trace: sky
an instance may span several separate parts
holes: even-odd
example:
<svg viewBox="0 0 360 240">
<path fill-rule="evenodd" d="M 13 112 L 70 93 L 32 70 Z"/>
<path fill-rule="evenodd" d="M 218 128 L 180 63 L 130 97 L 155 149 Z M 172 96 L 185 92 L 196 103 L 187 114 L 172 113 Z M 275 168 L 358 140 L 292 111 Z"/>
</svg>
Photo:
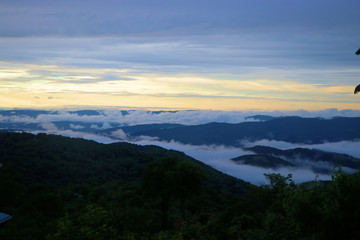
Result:
<svg viewBox="0 0 360 240">
<path fill-rule="evenodd" d="M 144 109 L 188 109 L 238 111 L 308 110 L 313 111 L 328 109 L 345 109 L 360 110 L 360 96 L 353 94 L 354 87 L 360 83 L 360 57 L 353 54 L 360 46 L 360 17 L 358 12 L 360 1 L 356 0 L 180 0 L 91 0 L 84 1 L 15 0 L 0 0 L 0 108 L 30 108 L 49 109 L 105 107 Z"/>
</svg>

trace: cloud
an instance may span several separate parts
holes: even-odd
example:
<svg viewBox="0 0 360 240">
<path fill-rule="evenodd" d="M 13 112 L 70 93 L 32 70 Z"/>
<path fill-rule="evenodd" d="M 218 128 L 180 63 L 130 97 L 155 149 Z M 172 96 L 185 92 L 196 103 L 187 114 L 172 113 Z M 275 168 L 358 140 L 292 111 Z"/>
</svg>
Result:
<svg viewBox="0 0 360 240">
<path fill-rule="evenodd" d="M 81 125 L 71 124 L 70 123 L 69 127 L 76 130 L 85 128 L 85 127 Z"/>
<path fill-rule="evenodd" d="M 45 131 L 28 131 L 31 133 L 36 134 L 40 133 L 53 134 L 59 135 L 67 137 L 77 138 L 81 138 L 89 140 L 92 140 L 97 142 L 107 144 L 116 142 L 115 141 L 115 140 L 109 137 L 98 134 L 89 133 L 83 132 L 79 132 L 71 130 L 60 130 L 56 128 L 52 128 L 51 126 Z M 49 125 L 45 125 L 45 127 L 47 126 Z"/>
<path fill-rule="evenodd" d="M 27 115 L 11 115 L 9 116 L 0 114 L 0 122 L 35 123 L 66 121 L 94 123 L 93 128 L 102 129 L 112 128 L 111 123 L 116 123 L 122 125 L 134 125 L 160 123 L 172 123 L 190 125 L 195 125 L 212 122 L 241 123 L 242 122 L 253 121 L 255 120 L 247 117 L 255 115 L 266 115 L 275 117 L 288 116 L 313 117 L 331 118 L 334 117 L 360 117 L 360 110 L 349 110 L 327 109 L 319 111 L 308 111 L 304 110 L 288 111 L 226 111 L 204 110 L 190 110 L 168 111 L 134 110 L 115 110 L 109 109 L 107 110 L 96 110 L 98 114 L 87 115 L 69 111 L 64 111 L 50 112 L 46 114 L 39 114 L 34 118 Z"/>
<path fill-rule="evenodd" d="M 330 180 L 331 178 L 330 174 L 317 174 L 308 168 L 282 168 L 274 170 L 272 169 L 267 169 L 253 166 L 237 164 L 229 159 L 231 159 L 246 154 L 252 154 L 252 152 L 246 151 L 240 148 L 217 146 L 198 146 L 183 144 L 172 141 L 168 142 L 162 141 L 151 140 L 145 139 L 147 140 L 139 140 L 133 143 L 144 145 L 156 145 L 167 149 L 171 149 L 183 152 L 188 155 L 218 170 L 222 172 L 257 185 L 261 185 L 267 183 L 264 173 L 279 173 L 283 175 L 292 174 L 294 181 L 298 183 L 302 182 L 315 180 L 316 177 L 321 180 Z"/>
<path fill-rule="evenodd" d="M 123 111 L 111 109 L 87 112 L 62 111 L 43 113 L 32 117 L 25 115 L 26 111 L 19 115 L 11 114 L 5 115 L 0 115 L 0 122 L 27 123 L 36 123 L 43 128 L 45 133 L 57 134 L 70 137 L 78 137 L 97 141 L 103 143 L 112 143 L 118 141 L 129 141 L 125 133 L 120 129 L 112 131 L 110 136 L 106 136 L 99 134 L 80 132 L 75 131 L 84 128 L 79 122 L 86 123 L 97 129 L 108 129 L 117 124 L 122 125 L 131 125 L 151 123 L 168 123 L 199 124 L 211 122 L 224 122 L 235 123 L 248 121 L 247 116 L 260 114 L 264 115 L 277 116 L 297 115 L 307 117 L 323 117 L 328 118 L 336 116 L 346 116 L 351 117 L 360 116 L 360 110 L 346 110 L 328 109 L 320 111 L 278 111 L 270 112 L 248 111 L 204 111 L 200 110 L 188 111 L 163 111 L 135 110 Z M 260 185 L 267 182 L 262 173 L 277 172 L 285 175 L 292 173 L 295 181 L 299 182 L 313 180 L 315 179 L 316 174 L 306 166 L 302 169 L 281 168 L 277 170 L 265 169 L 251 166 L 235 164 L 231 159 L 243 155 L 252 153 L 239 148 L 220 146 L 197 146 L 182 144 L 173 141 L 169 142 L 159 141 L 153 138 L 139 138 L 131 141 L 134 143 L 143 145 L 154 144 L 169 149 L 181 151 L 188 155 L 209 165 L 220 171 L 247 181 Z M 275 147 L 281 149 L 286 149 L 300 147 L 307 148 L 311 148 L 348 154 L 360 158 L 359 142 L 353 142 L 345 141 L 333 143 L 325 143 L 313 145 L 299 144 L 293 144 L 279 141 L 263 140 L 253 142 L 242 142 L 247 146 L 262 145 Z M 58 121 L 71 121 L 69 130 L 59 130 L 54 123 Z M 329 174 L 320 174 L 319 178 L 323 180 L 327 180 L 331 178 Z M 324 167 L 322 163 L 317 166 Z"/>
<path fill-rule="evenodd" d="M 119 129 L 117 130 L 112 132 L 111 135 L 111 136 L 117 138 L 115 139 L 123 140 L 127 140 L 127 136 L 125 132 L 121 129 Z"/>
<path fill-rule="evenodd" d="M 304 148 L 313 149 L 317 149 L 325 151 L 332 152 L 341 153 L 350 155 L 354 157 L 360 158 L 360 141 L 349 141 L 331 142 L 327 142 L 319 144 L 301 144 L 291 143 L 280 141 L 263 139 L 258 141 L 252 142 L 242 142 L 246 147 L 250 147 L 258 145 L 267 146 L 276 148 L 281 149 Z"/>
<path fill-rule="evenodd" d="M 270 2 L 265 0 L 254 1 L 246 0 L 242 1 L 230 0 L 224 2 L 215 0 L 207 1 L 200 0 L 190 1 L 175 0 L 170 2 L 159 0 L 148 1 L 144 0 L 105 1 L 95 0 L 89 0 L 86 5 L 79 2 L 65 0 L 60 3 L 51 1 L 47 2 L 39 0 L 33 0 L 30 5 L 28 1 L 21 0 L 16 2 L 3 0 L 0 4 L 0 21 L 8 23 L 1 25 L 0 32 L 1 36 L 28 36 L 51 35 L 71 35 L 86 36 L 115 35 L 158 34 L 165 35 L 174 34 L 178 35 L 214 32 L 220 33 L 228 31 L 272 31 L 280 29 L 289 30 L 301 30 L 305 29 L 316 30 L 325 30 L 341 28 L 345 25 L 355 26 L 359 23 L 356 10 L 359 6 L 359 2 L 352 0 L 341 2 L 334 0 L 319 0 L 315 2 L 308 0 L 297 2 L 290 2 L 275 0 Z"/>
<path fill-rule="evenodd" d="M 253 183 L 259 185 L 267 183 L 263 173 L 279 173 L 286 175 L 291 173 L 296 182 L 300 182 L 314 180 L 317 174 L 312 171 L 310 166 L 305 166 L 301 169 L 297 168 L 282 168 L 275 170 L 237 164 L 230 160 L 230 159 L 247 154 L 253 154 L 240 148 L 220 146 L 196 146 L 183 144 L 173 141 L 167 142 L 163 141 L 159 141 L 153 138 L 142 138 L 140 137 L 130 142 L 137 144 L 144 145 L 157 145 L 169 149 L 181 151 L 188 155 L 209 165 L 222 172 Z M 99 115 L 94 115 L 90 116 L 86 115 L 71 114 L 65 111 L 56 113 L 62 115 L 60 119 L 65 120 L 64 116 L 68 117 L 78 122 L 81 120 L 98 120 L 99 117 L 102 120 L 116 119 L 120 122 L 124 122 L 124 119 L 117 119 L 127 117 L 127 121 L 144 117 L 148 121 L 153 117 L 152 121 L 157 121 L 159 116 L 165 116 L 166 120 L 182 116 L 182 120 L 193 121 L 199 121 L 199 116 L 201 121 L 208 121 L 214 119 L 223 119 L 232 120 L 232 114 L 224 112 L 202 111 L 156 112 L 142 111 L 131 111 L 124 113 L 113 110 L 108 110 L 105 112 L 99 111 Z M 279 141 L 262 140 L 245 144 L 249 146 L 259 145 L 270 146 L 282 149 L 286 149 L 298 147 L 311 148 L 349 154 L 360 158 L 359 146 L 359 142 L 349 142 L 327 143 L 312 145 L 293 144 Z M 129 141 L 126 135 L 121 129 L 113 131 L 110 136 L 106 136 L 99 134 L 81 132 L 73 131 L 83 127 L 78 124 L 71 124 L 72 130 L 61 130 L 56 127 L 54 123 L 48 122 L 40 122 L 39 124 L 44 130 L 43 132 L 51 134 L 57 134 L 70 137 L 79 137 L 103 143 L 112 143 L 118 141 Z M 54 113 L 47 116 L 40 116 L 41 120 L 54 118 L 59 119 Z M 320 174 L 318 179 L 327 180 L 331 179 L 330 174 Z M 98 128 L 109 127 L 104 120 L 101 124 L 94 124 Z M 242 120 L 246 114 L 242 113 L 235 113 L 235 118 L 241 116 Z M 317 165 L 312 163 L 314 167 L 324 167 L 327 165 L 319 163 Z M 35 134 L 40 131 L 34 131 Z M 335 111 L 336 115 L 339 112 Z"/>
<path fill-rule="evenodd" d="M 277 34 L 253 33 L 244 36 L 241 31 L 222 35 L 201 35 L 178 37 L 154 37 L 134 36 L 127 38 L 112 36 L 94 37 L 44 37 L 0 38 L 0 68 L 11 69 L 0 73 L 0 93 L 9 94 L 8 88 L 13 90 L 12 98 L 21 98 L 17 92 L 43 94 L 38 105 L 68 105 L 68 94 L 79 96 L 89 94 L 102 94 L 102 105 L 116 105 L 115 102 L 124 102 L 125 98 L 115 101 L 113 96 L 138 96 L 137 106 L 159 107 L 180 106 L 180 102 L 187 102 L 186 109 L 194 105 L 202 109 L 239 109 L 250 109 L 256 107 L 264 109 L 276 108 L 291 109 L 303 107 L 308 109 L 329 107 L 356 108 L 357 101 L 351 93 L 359 75 L 358 60 L 349 46 L 356 46 L 358 37 L 347 39 L 333 39 L 333 34 L 325 33 L 323 37 L 297 33 L 293 40 L 281 41 Z M 249 99 L 253 102 L 242 106 L 237 104 L 243 99 Z M 157 99 L 156 104 L 145 105 L 149 97 Z M 223 105 L 209 105 L 210 101 L 218 102 L 213 99 L 224 101 Z M 168 105 L 163 98 L 171 98 L 174 104 Z M 79 105 L 89 104 L 89 100 L 77 101 Z M 273 101 L 287 103 L 285 107 L 280 104 L 274 106 Z M 49 94 L 54 97 L 53 101 L 45 101 Z M 308 102 L 317 102 L 320 106 L 315 107 Z M 199 104 L 194 104 L 193 98 L 203 102 Z M 304 44 L 305 39 L 312 39 L 311 43 Z M 2 100 L 14 104 L 18 101 Z M 299 103 L 295 108 L 291 103 Z M 337 49 L 336 53 L 328 49 Z M 262 104 L 255 103 L 263 100 Z M 116 69 L 129 71 L 122 72 Z"/>
<path fill-rule="evenodd" d="M 297 2 L 276 0 L 243 1 L 231 0 L 224 2 L 216 0 L 172 1 L 154 0 L 112 1 L 89 0 L 86 5 L 79 2 L 65 0 L 60 3 L 56 1 L 12 1 L 2 0 L 0 4 L 0 22 L 5 23 L 0 25 L 0 68 L 7 70 L 0 71 L 0 94 L 13 90 L 10 97 L 2 96 L 1 102 L 25 107 L 28 99 L 20 98 L 19 91 L 38 95 L 44 93 L 36 104 L 57 106 L 70 105 L 67 94 L 82 95 L 98 93 L 104 97 L 123 96 L 137 96 L 141 99 L 136 106 L 142 106 L 151 97 L 156 100 L 156 107 L 168 106 L 185 107 L 179 103 L 187 101 L 186 109 L 194 105 L 204 109 L 215 106 L 207 102 L 219 97 L 225 104 L 217 105 L 215 109 L 241 109 L 238 103 L 244 99 L 253 99 L 252 104 L 243 104 L 248 108 L 259 107 L 256 101 L 263 100 L 267 102 L 266 109 L 274 105 L 274 100 L 283 102 L 275 108 L 294 109 L 293 104 L 306 102 L 324 102 L 319 106 L 306 105 L 308 109 L 334 106 L 331 102 L 337 102 L 336 107 L 355 107 L 357 101 L 351 93 L 353 84 L 357 82 L 359 60 L 354 54 L 360 36 L 358 15 L 359 1 L 320 0 L 315 2 L 307 0 Z M 101 105 L 114 105 L 114 98 L 108 98 Z M 194 103 L 193 99 L 202 99 L 210 105 Z M 180 100 L 168 105 L 163 105 L 170 98 Z M 45 101 L 49 94 L 55 98 L 51 101 Z M 81 104 L 90 104 L 85 99 Z M 200 78 L 208 80 L 205 84 Z M 130 72 L 118 72 L 125 69 Z"/>
<path fill-rule="evenodd" d="M 97 124 L 93 124 L 89 127 L 91 128 L 101 130 L 108 129 L 112 127 L 108 122 L 105 122 L 101 125 L 103 126 L 98 126 Z"/>
<path fill-rule="evenodd" d="M 46 123 L 40 123 L 39 126 L 41 126 L 44 130 L 49 131 L 58 131 L 58 129 L 55 124 L 48 122 L 44 122 Z"/>
<path fill-rule="evenodd" d="M 156 145 L 168 149 L 180 151 L 222 172 L 257 185 L 261 185 L 267 183 L 264 173 L 281 173 L 282 175 L 293 174 L 293 178 L 297 183 L 301 182 L 314 180 L 317 175 L 319 180 L 330 180 L 332 176 L 325 174 L 316 174 L 307 168 L 303 169 L 293 169 L 283 168 L 275 170 L 262 168 L 246 165 L 238 165 L 229 159 L 243 155 L 253 153 L 239 148 L 220 146 L 201 146 L 187 145 L 172 141 L 170 142 L 158 141 L 152 138 L 140 138 L 130 143 L 142 145 Z M 108 144 L 111 143 L 126 139 L 126 135 L 122 130 L 114 131 L 111 137 L 104 136 L 99 134 L 81 132 L 77 132 L 72 130 L 59 130 L 51 124 L 43 123 L 42 126 L 46 129 L 45 133 L 52 134 L 56 134 L 68 137 L 75 137 L 82 138 Z M 36 134 L 40 131 L 32 131 Z"/>
</svg>

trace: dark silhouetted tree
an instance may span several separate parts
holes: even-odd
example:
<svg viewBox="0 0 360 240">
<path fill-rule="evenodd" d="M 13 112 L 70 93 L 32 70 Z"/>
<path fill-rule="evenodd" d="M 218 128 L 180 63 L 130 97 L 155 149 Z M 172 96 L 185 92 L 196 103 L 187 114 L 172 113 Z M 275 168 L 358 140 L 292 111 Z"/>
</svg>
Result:
<svg viewBox="0 0 360 240">
<path fill-rule="evenodd" d="M 207 177 L 201 168 L 190 162 L 181 161 L 176 158 L 169 157 L 163 159 L 157 163 L 153 162 L 146 167 L 142 176 L 143 186 L 144 191 L 151 197 L 159 197 L 161 202 L 162 222 L 162 228 L 166 230 L 168 223 L 168 212 L 171 200 L 180 200 L 181 204 L 182 216 L 184 212 L 184 202 L 195 194 L 199 192 L 203 183 Z"/>
<path fill-rule="evenodd" d="M 360 92 L 360 84 L 355 88 L 354 93 L 354 94 L 358 94 L 356 93 Z M 355 54 L 358 55 L 360 55 L 360 47 L 356 52 Z"/>
</svg>

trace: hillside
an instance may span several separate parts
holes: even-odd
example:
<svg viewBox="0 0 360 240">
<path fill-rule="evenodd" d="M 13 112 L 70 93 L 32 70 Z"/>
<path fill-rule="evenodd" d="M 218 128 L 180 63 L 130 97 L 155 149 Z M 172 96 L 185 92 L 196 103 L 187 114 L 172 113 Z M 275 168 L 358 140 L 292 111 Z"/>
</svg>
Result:
<svg viewBox="0 0 360 240">
<path fill-rule="evenodd" d="M 269 185 L 257 187 L 219 172 L 179 152 L 166 150 L 155 146 L 142 146 L 126 143 L 102 144 L 91 141 L 44 134 L 14 133 L 0 132 L 0 208 L 1 212 L 11 215 L 11 219 L 1 224 L 0 233 L 1 239 L 41 239 L 54 240 L 73 239 L 120 240 L 141 239 L 147 240 L 168 239 L 230 239 L 313 239 L 336 240 L 341 236 L 350 239 L 359 234 L 359 214 L 360 178 L 358 174 L 346 175 L 340 171 L 335 173 L 332 181 L 325 185 L 315 182 L 298 186 L 293 183 L 290 176 L 282 176 L 278 174 L 268 174 Z"/>
<path fill-rule="evenodd" d="M 231 159 L 233 161 L 239 164 L 242 164 L 256 166 L 264 168 L 268 168 L 277 169 L 283 167 L 291 167 L 295 166 L 295 165 L 278 157 L 276 157 L 269 155 L 265 155 L 256 154 L 252 155 L 245 155 Z"/>
<path fill-rule="evenodd" d="M 347 140 L 356 140 L 360 139 L 360 118 L 341 118 L 327 119 L 311 118 L 289 117 L 281 117 L 262 122 L 245 122 L 237 124 L 221 123 L 211 123 L 200 125 L 179 127 L 168 129 L 157 129 L 145 131 L 134 132 L 130 136 L 145 136 L 156 137 L 162 140 L 168 141 L 173 140 L 186 144 L 201 145 L 218 145 L 241 146 L 241 140 L 254 141 L 264 139 L 274 140 L 295 143 L 302 143 L 313 144 L 320 143 L 325 141 L 332 142 Z"/>
<path fill-rule="evenodd" d="M 290 149 L 283 150 L 271 147 L 265 146 L 255 146 L 243 149 L 256 153 L 254 156 L 261 156 L 272 162 L 276 165 L 287 166 L 278 161 L 280 159 L 286 163 L 290 164 L 299 168 L 310 168 L 316 173 L 331 173 L 335 167 L 344 167 L 356 170 L 360 170 L 360 159 L 351 156 L 346 154 L 341 154 L 332 152 L 328 152 L 315 149 L 298 148 Z M 267 163 L 262 164 L 249 161 L 244 162 L 244 164 L 248 164 L 253 165 L 264 167 L 266 168 L 271 166 Z M 238 161 L 235 157 L 234 161 Z"/>
<path fill-rule="evenodd" d="M 192 164 L 207 176 L 203 192 L 197 196 L 195 202 L 186 202 L 187 211 L 191 212 L 195 205 L 199 204 L 205 209 L 212 209 L 216 202 L 227 204 L 230 200 L 241 196 L 252 188 L 250 184 L 222 173 L 206 165 L 179 152 L 165 149 L 155 146 L 142 146 L 126 143 L 102 144 L 88 140 L 64 137 L 55 135 L 0 132 L 0 196 L 0 210 L 9 214 L 14 217 L 0 229 L 0 236 L 14 236 L 18 239 L 44 239 L 47 234 L 56 231 L 58 221 L 68 214 L 76 215 L 90 207 L 97 206 L 103 209 L 119 210 L 121 206 L 127 210 L 129 215 L 121 215 L 122 221 L 128 217 L 136 219 L 141 217 L 155 222 L 151 224 L 135 225 L 129 219 L 128 229 L 140 228 L 147 231 L 158 231 L 161 226 L 158 220 L 157 200 L 148 197 L 142 189 L 142 176 L 147 166 L 151 163 L 156 163 L 163 159 L 176 159 Z M 134 207 L 138 208 L 140 212 L 133 212 Z M 175 205 L 169 205 L 176 208 L 177 200 Z"/>
<path fill-rule="evenodd" d="M 40 134 L 35 135 L 27 133 L 0 133 L 0 149 L 1 163 L 11 163 L 24 174 L 24 177 L 32 181 L 45 182 L 50 185 L 58 185 L 70 183 L 89 183 L 89 175 L 94 180 L 103 182 L 115 179 L 123 181 L 131 181 L 139 179 L 145 167 L 148 163 L 168 157 L 173 157 L 192 162 L 204 169 L 210 177 L 209 183 L 217 185 L 216 179 L 220 179 L 221 182 L 228 184 L 239 184 L 239 189 L 235 191 L 244 191 L 249 184 L 222 173 L 188 156 L 181 152 L 165 149 L 154 145 L 148 146 L 143 146 L 122 142 L 110 144 L 102 144 L 92 141 L 79 138 L 71 138 L 54 135 Z"/>
</svg>

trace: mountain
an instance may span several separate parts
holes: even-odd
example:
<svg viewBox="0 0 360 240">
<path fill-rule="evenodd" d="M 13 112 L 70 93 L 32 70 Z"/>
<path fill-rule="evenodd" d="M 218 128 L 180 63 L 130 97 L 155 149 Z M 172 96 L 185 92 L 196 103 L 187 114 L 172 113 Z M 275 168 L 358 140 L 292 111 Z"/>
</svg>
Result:
<svg viewBox="0 0 360 240">
<path fill-rule="evenodd" d="M 249 120 L 265 121 L 271 120 L 276 118 L 276 117 L 265 115 L 251 115 L 253 116 L 248 116 L 244 119 Z"/>
<path fill-rule="evenodd" d="M 133 124 L 131 121 L 134 116 L 127 118 L 135 110 L 112 111 L 108 112 L 99 110 L 82 110 L 65 112 L 57 111 L 23 110 L 0 110 L 0 129 L 16 131 L 44 131 L 55 130 L 45 123 L 51 123 L 57 128 L 56 133 L 69 130 L 80 132 L 92 133 L 114 137 L 112 133 L 120 129 L 125 132 L 130 140 L 138 139 L 139 136 L 148 136 L 167 141 L 174 140 L 185 144 L 200 145 L 214 145 L 241 146 L 243 141 L 255 141 L 263 139 L 282 141 L 294 143 L 316 144 L 324 142 L 351 141 L 358 141 L 360 138 L 360 118 L 352 117 L 336 117 L 331 119 L 291 117 L 275 117 L 264 115 L 254 115 L 246 117 L 247 121 L 253 120 L 253 122 L 245 122 L 235 124 L 214 122 L 205 124 L 195 125 L 187 125 L 168 123 L 165 122 L 153 124 Z M 138 117 L 155 116 L 155 122 L 158 122 L 161 114 L 176 114 L 178 111 L 150 111 L 142 112 Z M 135 119 L 135 122 L 142 122 L 147 120 Z"/>
<path fill-rule="evenodd" d="M 80 183 L 88 181 L 87 175 L 95 177 L 100 176 L 104 180 L 109 179 L 134 180 L 139 178 L 146 165 L 152 161 L 156 161 L 171 156 L 184 160 L 192 162 L 204 169 L 210 177 L 210 183 L 218 187 L 223 183 L 228 186 L 233 185 L 239 185 L 239 190 L 233 189 L 238 192 L 244 191 L 249 184 L 235 178 L 222 173 L 188 156 L 181 152 L 166 149 L 156 146 L 143 146 L 122 142 L 110 144 L 102 144 L 92 141 L 79 138 L 71 138 L 54 135 L 39 134 L 0 132 L 0 163 L 11 162 L 24 174 L 25 178 L 38 181 L 45 181 L 50 184 L 60 185 L 65 182 Z M 217 182 L 217 178 L 221 183 Z"/>
<path fill-rule="evenodd" d="M 175 124 L 165 123 L 163 124 L 146 124 L 130 126 L 124 126 L 113 128 L 107 129 L 100 132 L 101 133 L 110 134 L 114 131 L 121 129 L 127 134 L 135 134 L 139 132 L 149 131 L 154 130 L 165 130 L 186 126 L 181 124 Z"/>
<path fill-rule="evenodd" d="M 344 154 L 323 151 L 315 149 L 298 148 L 283 150 L 271 147 L 263 146 L 256 146 L 243 149 L 256 153 L 253 155 L 247 155 L 232 159 L 234 161 L 243 164 L 253 165 L 268 168 L 277 168 L 280 166 L 294 166 L 300 168 L 310 168 L 317 173 L 331 173 L 334 168 L 338 166 L 359 170 L 360 168 L 360 159 Z"/>
<path fill-rule="evenodd" d="M 231 159 L 233 161 L 239 164 L 251 165 L 260 167 L 267 168 L 277 169 L 281 167 L 291 167 L 295 166 L 295 165 L 278 157 L 276 157 L 269 155 L 265 155 L 255 154 L 253 155 L 245 155 Z"/>
<path fill-rule="evenodd" d="M 46 131 L 46 123 L 52 123 L 56 127 L 58 131 L 63 131 L 70 130 L 80 132 L 102 134 L 110 136 L 112 132 L 121 129 L 126 133 L 131 134 L 135 132 L 164 129 L 185 126 L 180 124 L 163 123 L 149 124 L 145 124 L 130 126 L 126 123 L 117 122 L 116 119 L 112 118 L 106 121 L 106 111 L 96 110 L 81 110 L 65 112 L 38 110 L 0 110 L 0 129 L 3 129 L 7 131 Z M 158 115 L 164 113 L 175 113 L 178 111 L 147 111 L 148 114 L 153 115 Z M 130 114 L 134 110 L 120 110 L 119 113 L 124 117 Z M 64 113 L 67 117 L 62 117 Z"/>
<path fill-rule="evenodd" d="M 219 172 L 181 153 L 154 146 L 141 146 L 127 143 L 101 144 L 88 140 L 63 137 L 54 135 L 0 132 L 0 209 L 13 217 L 9 220 L 1 223 L 0 233 L 1 239 L 52 239 L 56 240 L 69 239 L 95 239 L 99 240 L 114 239 L 275 239 L 313 239 L 317 235 L 319 240 L 338 239 L 344 236 L 348 239 L 358 239 L 360 222 L 359 213 L 360 174 L 346 175 L 340 171 L 335 173 L 332 181 L 322 184 L 317 181 L 304 185 L 297 185 L 292 182 L 290 176 L 285 177 L 278 174 L 268 174 L 269 185 L 257 187 Z"/>
<path fill-rule="evenodd" d="M 123 235 L 127 235 L 126 239 L 134 239 L 134 234 L 141 236 L 153 235 L 163 230 L 162 219 L 164 213 L 169 214 L 169 225 L 173 226 L 184 219 L 195 219 L 200 210 L 206 218 L 216 211 L 220 211 L 233 202 L 237 203 L 243 195 L 256 187 L 248 183 L 222 173 L 178 151 L 168 150 L 155 146 L 143 146 L 127 143 L 101 144 L 94 141 L 43 134 L 0 132 L 0 210 L 11 215 L 12 219 L 1 225 L 0 232 L 1 239 L 66 239 L 75 234 L 71 239 L 84 239 L 85 230 L 90 239 L 123 239 Z M 160 194 L 156 191 L 151 192 L 151 188 L 146 188 L 143 179 L 145 169 L 153 169 L 160 165 L 165 166 L 166 174 L 162 171 L 155 172 L 147 178 L 157 190 L 164 188 L 162 195 L 169 196 L 167 201 L 170 211 L 163 211 Z M 204 176 L 202 184 L 195 195 L 189 195 L 188 192 L 197 176 Z M 174 177 L 183 184 L 189 186 L 186 192 L 178 190 L 180 186 L 173 184 Z M 169 181 L 157 183 L 157 178 L 166 177 Z M 109 238 L 109 234 L 116 234 L 116 237 Z M 162 161 L 167 158 L 173 161 Z"/>
<path fill-rule="evenodd" d="M 0 115 L 5 116 L 26 116 L 30 117 L 35 118 L 39 115 L 42 114 L 49 114 L 53 113 L 52 111 L 40 110 L 18 110 L 14 109 L 16 110 L 0 110 Z"/>
<path fill-rule="evenodd" d="M 283 117 L 261 122 L 245 122 L 237 124 L 221 123 L 212 123 L 190 126 L 186 126 L 168 129 L 162 129 L 134 132 L 130 136 L 145 136 L 156 137 L 162 140 L 168 141 L 173 140 L 186 144 L 201 145 L 217 145 L 240 146 L 242 141 L 254 141 L 264 139 L 283 141 L 294 143 L 301 143 L 314 144 L 321 143 L 325 141 L 332 142 L 347 140 L 351 141 L 360 139 L 360 118 L 341 118 L 327 119 L 311 118 L 289 117 Z"/>
</svg>

